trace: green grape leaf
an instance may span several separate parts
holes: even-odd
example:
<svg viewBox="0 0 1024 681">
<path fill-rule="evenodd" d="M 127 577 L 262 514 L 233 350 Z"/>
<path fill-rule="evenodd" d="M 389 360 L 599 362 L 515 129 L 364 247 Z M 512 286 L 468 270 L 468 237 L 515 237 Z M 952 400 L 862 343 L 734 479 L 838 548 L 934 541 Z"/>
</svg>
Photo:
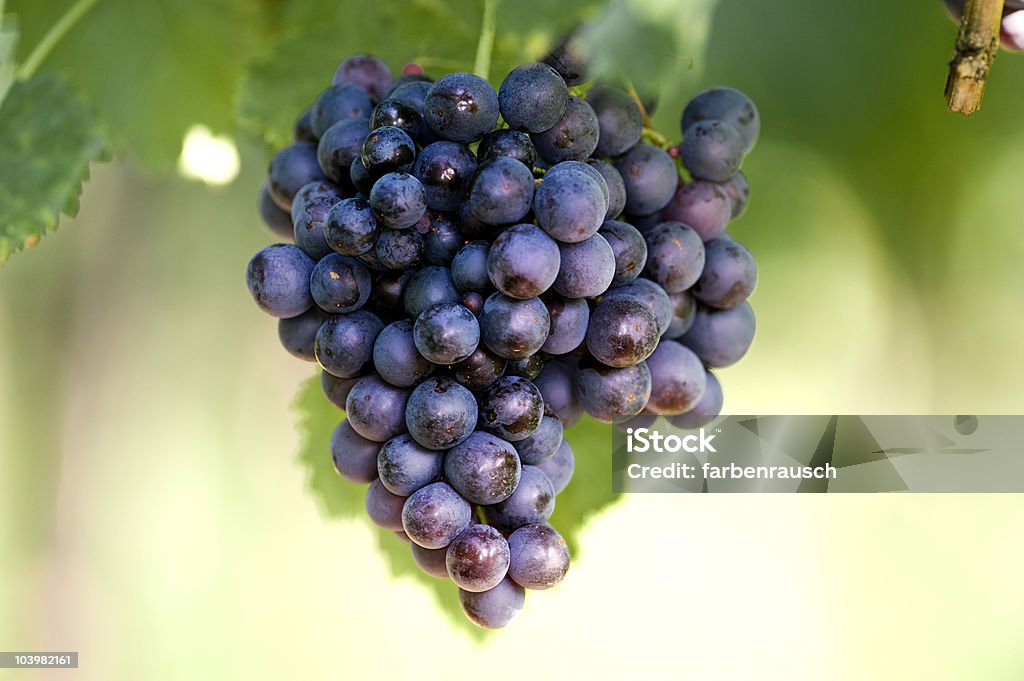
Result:
<svg viewBox="0 0 1024 681">
<path fill-rule="evenodd" d="M 150 171 L 169 172 L 175 168 L 186 131 L 198 123 L 216 132 L 232 131 L 234 124 L 231 96 L 249 58 L 257 52 L 263 30 L 265 4 L 238 0 L 209 0 L 202 2 L 180 2 L 176 0 L 104 0 L 91 9 L 60 42 L 42 65 L 45 70 L 58 72 L 93 103 L 109 130 L 117 152 L 126 152 Z M 9 0 L 8 10 L 18 15 L 22 36 L 19 48 L 21 58 L 57 20 L 70 3 L 33 0 Z"/>
<path fill-rule="evenodd" d="M 364 508 L 365 486 L 354 485 L 341 479 L 334 470 L 331 460 L 329 444 L 332 431 L 344 417 L 343 413 L 325 399 L 321 391 L 319 378 L 313 378 L 302 384 L 295 402 L 300 440 L 299 462 L 307 474 L 307 487 L 324 515 L 330 518 L 358 519 L 370 523 Z M 576 465 L 573 480 L 557 499 L 551 522 L 565 538 L 575 560 L 580 554 L 578 536 L 586 520 L 618 497 L 611 492 L 611 438 L 610 427 L 587 420 L 567 431 L 567 436 L 576 453 Z M 449 581 L 428 576 L 414 563 L 409 546 L 392 532 L 377 530 L 378 544 L 393 576 L 413 579 L 434 595 L 438 604 L 455 625 L 477 637 L 485 636 L 487 632 L 472 625 L 461 611 L 456 587 Z"/>
<path fill-rule="evenodd" d="M 83 181 L 88 178 L 90 163 L 105 158 L 107 145 L 104 133 L 89 107 L 77 97 L 67 85 L 54 76 L 40 76 L 13 84 L 0 108 L 0 210 L 0 265 L 13 253 L 36 244 L 46 232 L 56 228 L 61 211 L 71 216 L 76 213 Z"/>
<path fill-rule="evenodd" d="M 397 77 L 404 63 L 417 62 L 432 74 L 472 70 L 483 13 L 480 0 L 414 0 L 407 2 L 383 1 L 365 4 L 354 0 L 308 0 L 287 5 L 282 22 L 284 29 L 266 52 L 251 62 L 237 101 L 238 116 L 244 127 L 266 139 L 275 148 L 288 144 L 295 120 L 330 83 L 337 65 L 346 57 L 360 53 L 372 53 L 386 62 Z M 497 85 L 510 68 L 541 55 L 559 35 L 573 24 L 574 18 L 599 5 L 596 0 L 571 0 L 559 11 L 566 19 L 562 24 L 547 22 L 546 3 L 536 0 L 501 1 L 497 9 L 497 32 L 491 63 L 491 82 Z M 386 39 L 381 40 L 381 27 L 386 27 Z"/>
</svg>

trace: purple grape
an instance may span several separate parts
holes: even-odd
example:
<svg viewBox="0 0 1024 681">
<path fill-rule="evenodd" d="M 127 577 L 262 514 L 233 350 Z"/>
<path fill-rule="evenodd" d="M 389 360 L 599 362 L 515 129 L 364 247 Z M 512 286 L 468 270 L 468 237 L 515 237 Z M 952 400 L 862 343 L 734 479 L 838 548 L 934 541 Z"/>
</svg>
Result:
<svg viewBox="0 0 1024 681">
<path fill-rule="evenodd" d="M 302 314 L 314 304 L 309 288 L 309 279 L 315 263 L 298 247 L 290 244 L 277 244 L 267 247 L 255 254 L 249 262 L 246 271 L 246 280 L 249 292 L 259 308 L 274 317 L 283 318 L 295 317 Z"/>
<path fill-rule="evenodd" d="M 385 442 L 380 448 L 377 459 L 377 469 L 381 484 L 392 494 L 406 497 L 425 486 L 441 479 L 443 468 L 443 456 L 438 452 L 421 447 L 409 434 L 402 434 Z"/>
<path fill-rule="evenodd" d="M 378 335 L 373 346 L 373 359 L 374 367 L 380 376 L 391 385 L 408 388 L 413 387 L 432 374 L 436 368 L 416 350 L 413 331 L 413 323 L 406 320 L 400 320 L 387 325 Z"/>
<path fill-rule="evenodd" d="M 482 342 L 495 354 L 510 360 L 522 359 L 534 354 L 540 349 L 547 338 L 550 327 L 550 318 L 546 308 L 539 298 L 533 298 L 526 300 L 517 300 L 496 292 L 486 299 L 480 318 Z"/>
<path fill-rule="evenodd" d="M 372 286 L 371 275 L 365 267 L 353 258 L 332 252 L 317 263 L 311 274 L 310 287 L 312 296 L 316 304 L 327 313 L 350 313 L 362 307 L 369 298 Z"/>
<path fill-rule="evenodd" d="M 467 199 L 478 166 L 477 160 L 472 153 L 465 145 L 453 142 L 439 141 L 424 147 L 418 156 L 412 170 L 413 175 L 419 179 L 424 188 L 426 204 L 434 210 L 454 211 Z"/>
<path fill-rule="evenodd" d="M 639 107 L 630 95 L 620 89 L 601 85 L 592 88 L 587 95 L 587 99 L 597 116 L 600 132 L 599 141 L 595 151 L 596 156 L 618 156 L 626 152 L 640 141 L 643 130 L 643 121 Z"/>
<path fill-rule="evenodd" d="M 668 293 L 677 293 L 691 288 L 698 280 L 704 268 L 705 260 L 705 251 L 703 241 L 698 233 L 687 225 L 677 222 L 665 222 L 647 234 L 648 256 L 645 272 L 649 278 L 658 284 Z"/>
<path fill-rule="evenodd" d="M 693 326 L 682 338 L 681 342 L 694 351 L 707 366 L 715 368 L 729 366 L 740 360 L 747 352 L 754 338 L 756 326 L 754 314 L 748 303 L 744 302 L 737 307 L 727 310 L 718 310 L 702 306 L 698 310 Z"/>
<path fill-rule="evenodd" d="M 584 342 L 590 318 L 590 308 L 585 299 L 566 299 L 561 296 L 549 293 L 542 299 L 549 312 L 550 322 L 549 335 L 542 347 L 543 352 L 553 355 L 562 355 L 567 354 L 578 348 Z"/>
<path fill-rule="evenodd" d="M 374 56 L 366 54 L 360 54 L 345 59 L 339 66 L 334 75 L 333 81 L 335 84 L 350 83 L 357 85 L 364 89 L 377 99 L 382 99 L 392 86 L 392 76 L 390 70 L 384 62 Z"/>
<path fill-rule="evenodd" d="M 353 429 L 364 438 L 377 442 L 385 442 L 405 432 L 406 428 L 405 419 L 406 406 L 410 396 L 410 390 L 390 385 L 378 376 L 371 375 L 363 378 L 353 386 L 346 401 L 346 410 L 349 422 Z"/>
<path fill-rule="evenodd" d="M 564 361 L 547 361 L 541 373 L 533 382 L 543 396 L 546 410 L 557 417 L 562 422 L 564 429 L 572 426 L 582 417 L 583 411 L 575 392 L 575 369 Z"/>
<path fill-rule="evenodd" d="M 274 234 L 280 238 L 289 241 L 294 239 L 294 231 L 290 213 L 277 205 L 270 193 L 267 184 L 261 187 L 258 207 L 261 219 Z"/>
<path fill-rule="evenodd" d="M 314 345 L 314 350 L 318 361 L 323 369 L 340 378 L 351 378 L 364 373 L 364 367 L 371 360 L 373 347 L 376 338 L 383 327 L 382 322 L 374 315 L 364 310 L 359 310 L 349 314 L 332 315 L 321 326 L 317 333 Z"/>
<path fill-rule="evenodd" d="M 723 121 L 707 119 L 697 122 L 688 128 L 680 148 L 680 157 L 684 166 L 695 178 L 717 182 L 725 182 L 738 172 L 744 156 L 744 140 L 737 130 Z"/>
<path fill-rule="evenodd" d="M 551 482 L 541 469 L 528 465 L 523 466 L 519 483 L 512 495 L 503 501 L 484 509 L 489 523 L 501 531 L 511 532 L 525 525 L 546 522 L 554 510 L 555 502 L 555 493 Z"/>
<path fill-rule="evenodd" d="M 487 525 L 477 524 L 468 527 L 455 538 L 447 548 L 446 559 L 446 566 L 449 577 L 463 592 L 480 593 L 495 588 L 504 578 L 508 570 L 510 557 L 508 543 L 499 531 Z"/>
<path fill-rule="evenodd" d="M 402 513 L 403 528 L 412 542 L 424 548 L 431 549 L 445 548 L 471 523 L 472 515 L 470 504 L 444 482 L 436 482 L 417 490 L 406 501 Z"/>
<path fill-rule="evenodd" d="M 530 380 L 517 376 L 505 376 L 489 387 L 479 403 L 480 419 L 480 427 L 511 442 L 522 440 L 533 434 L 539 426 L 544 410 L 544 400 L 539 390 Z"/>
<path fill-rule="evenodd" d="M 516 67 L 505 77 L 498 91 L 498 98 L 501 115 L 510 128 L 531 133 L 541 133 L 555 126 L 565 113 L 569 97 L 565 81 L 553 68 L 546 64 L 536 62 Z"/>
<path fill-rule="evenodd" d="M 760 129 L 760 116 L 756 106 L 749 97 L 735 89 L 724 87 L 716 87 L 699 94 L 688 103 L 681 116 L 681 131 L 685 138 L 696 123 L 708 120 L 720 120 L 735 129 L 743 141 L 742 153 L 746 154 L 756 143 Z"/>
<path fill-rule="evenodd" d="M 471 503 L 489 505 L 502 501 L 512 494 L 519 482 L 521 471 L 520 458 L 511 444 L 489 433 L 477 431 L 464 441 L 451 449 L 444 458 L 444 475 L 449 484 Z"/>
<path fill-rule="evenodd" d="M 412 542 L 411 549 L 414 560 L 424 573 L 430 576 L 442 579 L 449 579 L 446 564 L 447 548 L 435 549 L 426 549 Z"/>
<path fill-rule="evenodd" d="M 330 447 L 333 464 L 335 469 L 341 477 L 350 482 L 358 484 L 369 483 L 377 477 L 377 459 L 380 444 L 361 437 L 351 426 L 348 420 L 343 420 L 334 430 L 331 437 Z"/>
<path fill-rule="evenodd" d="M 431 307 L 420 314 L 415 323 L 413 336 L 417 349 L 421 355 L 431 362 L 442 365 L 455 364 L 468 358 L 477 348 L 480 338 L 480 328 L 477 319 L 471 311 L 461 305 L 452 303 L 443 303 Z"/>
<path fill-rule="evenodd" d="M 568 547 L 562 536 L 548 524 L 534 524 L 519 528 L 508 537 L 508 544 L 510 559 L 508 570 L 509 577 L 524 588 L 541 590 L 556 586 L 563 580 L 569 568 L 570 556 Z"/>
<path fill-rule="evenodd" d="M 626 212 L 635 215 L 649 215 L 663 209 L 671 199 L 677 187 L 679 180 L 678 172 L 674 161 L 664 150 L 649 144 L 639 144 L 615 160 L 615 166 L 621 175 L 625 184 L 627 199 L 625 207 Z"/>
<path fill-rule="evenodd" d="M 468 389 L 475 392 L 484 390 L 492 385 L 504 375 L 508 361 L 492 353 L 484 347 L 478 347 L 469 357 L 453 366 L 453 375 L 456 381 Z"/>
<path fill-rule="evenodd" d="M 558 293 L 567 298 L 586 298 L 598 296 L 606 291 L 614 278 L 616 270 L 616 261 L 614 252 L 604 237 L 599 234 L 594 234 L 586 240 L 576 243 L 558 245 L 560 264 L 557 276 L 552 287 Z"/>
<path fill-rule="evenodd" d="M 669 204 L 662 210 L 662 219 L 686 224 L 696 231 L 705 242 L 718 238 L 723 234 L 728 223 L 733 217 L 734 203 L 724 185 L 699 179 L 680 185 Z"/>
<path fill-rule="evenodd" d="M 721 309 L 729 309 L 737 306 L 750 296 L 756 283 L 757 275 L 756 263 L 752 254 L 741 244 L 727 237 L 722 237 L 706 243 L 706 261 L 702 275 L 693 288 L 693 294 L 696 299 L 708 306 Z"/>
<path fill-rule="evenodd" d="M 538 223 L 552 238 L 565 243 L 580 242 L 592 236 L 602 226 L 607 210 L 607 205 L 601 183 L 589 174 L 577 168 L 562 169 L 556 164 L 545 176 L 534 196 L 534 210 Z"/>
<path fill-rule="evenodd" d="M 290 354 L 299 359 L 311 362 L 316 362 L 314 346 L 316 334 L 322 324 L 326 319 L 326 313 L 315 307 L 296 317 L 279 319 L 278 324 L 278 334 L 281 344 Z"/>
<path fill-rule="evenodd" d="M 634 227 L 624 222 L 607 220 L 598 232 L 607 241 L 613 252 L 615 264 L 614 275 L 610 283 L 611 286 L 618 286 L 632 282 L 638 277 L 645 267 L 648 255 L 647 243 L 642 234 Z"/>
<path fill-rule="evenodd" d="M 499 114 L 498 98 L 492 86 L 480 77 L 467 73 L 452 73 L 438 80 L 429 89 L 424 100 L 423 115 L 432 132 L 443 139 L 465 143 L 476 141 L 495 128 Z"/>
<path fill-rule="evenodd" d="M 506 577 L 493 588 L 483 592 L 476 593 L 460 589 L 459 594 L 460 603 L 467 617 L 476 625 L 484 628 L 493 629 L 503 628 L 513 621 L 522 609 L 525 599 L 525 593 L 522 587 Z"/>
<path fill-rule="evenodd" d="M 312 107 L 311 120 L 312 130 L 318 137 L 322 137 L 330 127 L 341 121 L 357 119 L 363 120 L 368 119 L 373 110 L 373 104 L 368 94 L 363 88 L 349 84 L 337 84 L 328 88 L 321 93 Z"/>
<path fill-rule="evenodd" d="M 269 165 L 268 174 L 268 190 L 272 199 L 282 210 L 290 211 L 293 198 L 300 188 L 310 183 L 327 179 L 318 162 L 318 146 L 307 142 L 299 142 L 283 149 L 274 156 Z"/>
<path fill-rule="evenodd" d="M 352 388 L 358 381 L 361 377 L 349 378 L 345 379 L 336 377 L 325 371 L 321 371 L 321 386 L 322 390 L 327 400 L 343 411 L 346 405 L 347 398 Z"/>
<path fill-rule="evenodd" d="M 434 450 L 449 449 L 464 441 L 471 435 L 478 420 L 477 400 L 470 391 L 449 377 L 434 377 L 426 380 L 414 390 L 407 403 L 405 417 L 406 426 L 414 439 L 424 447 Z"/>
<path fill-rule="evenodd" d="M 326 216 L 323 227 L 325 240 L 330 248 L 343 255 L 359 256 L 373 249 L 378 233 L 378 226 L 368 202 L 360 198 L 351 198 L 335 203 Z"/>
<path fill-rule="evenodd" d="M 560 446 L 563 440 L 563 427 L 561 421 L 553 416 L 544 416 L 535 432 L 526 439 L 513 443 L 522 463 L 529 465 L 536 465 L 548 457 L 553 456 Z"/>
<path fill-rule="evenodd" d="M 585 411 L 598 421 L 609 423 L 625 420 L 638 414 L 646 406 L 652 390 L 652 372 L 645 361 L 622 368 L 612 368 L 597 362 L 581 362 L 577 372 L 576 383 L 577 394 Z"/>
<path fill-rule="evenodd" d="M 365 499 L 365 506 L 367 514 L 376 525 L 386 530 L 403 531 L 402 512 L 406 499 L 401 496 L 397 496 L 384 487 L 378 478 L 372 481 L 368 487 Z"/>
<path fill-rule="evenodd" d="M 599 132 L 598 118 L 592 107 L 583 99 L 569 95 L 563 115 L 552 127 L 542 132 L 531 135 L 531 139 L 540 157 L 546 161 L 553 164 L 568 160 L 585 160 L 593 154 L 598 144 Z"/>
<path fill-rule="evenodd" d="M 514 159 L 502 157 L 481 165 L 473 182 L 468 201 L 473 215 L 484 223 L 498 225 L 518 222 L 524 218 L 530 210 L 534 195 L 534 180 L 531 170 Z"/>
<path fill-rule="evenodd" d="M 504 295 L 514 298 L 524 300 L 536 297 L 548 289 L 554 283 L 559 272 L 559 245 L 541 229 L 533 225 L 521 224 L 505 229 L 492 244 L 487 254 L 486 269 L 490 281 Z"/>
<path fill-rule="evenodd" d="M 647 410 L 653 413 L 663 415 L 678 415 L 690 410 L 699 402 L 706 388 L 706 372 L 699 357 L 688 348 L 677 342 L 669 340 L 662 340 L 655 352 L 646 360 L 652 377 L 650 397 L 647 403 Z"/>
<path fill-rule="evenodd" d="M 708 371 L 706 376 L 707 386 L 700 400 L 687 412 L 680 415 L 669 417 L 669 422 L 675 427 L 689 430 L 699 428 L 712 422 L 721 412 L 724 400 L 721 384 L 717 378 L 712 372 Z"/>
<path fill-rule="evenodd" d="M 568 485 L 573 475 L 574 469 L 574 455 L 568 440 L 564 439 L 554 455 L 543 460 L 535 466 L 549 478 L 555 494 L 560 494 Z"/>
<path fill-rule="evenodd" d="M 593 310 L 586 338 L 587 348 L 597 360 L 610 367 L 629 367 L 643 361 L 654 351 L 660 335 L 658 321 L 653 312 L 636 297 L 625 295 L 618 295 L 604 298 Z"/>
</svg>

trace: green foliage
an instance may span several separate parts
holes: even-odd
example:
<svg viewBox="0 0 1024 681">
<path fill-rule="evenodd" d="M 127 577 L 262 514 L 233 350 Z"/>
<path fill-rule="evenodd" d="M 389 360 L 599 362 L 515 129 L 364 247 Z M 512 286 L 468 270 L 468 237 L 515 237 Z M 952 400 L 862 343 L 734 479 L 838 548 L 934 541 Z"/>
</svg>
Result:
<svg viewBox="0 0 1024 681">
<path fill-rule="evenodd" d="M 13 84 L 0 108 L 0 193 L 0 263 L 4 263 L 11 254 L 35 243 L 48 231 L 56 227 L 60 212 L 76 214 L 82 183 L 88 176 L 90 162 L 103 158 L 106 150 L 106 137 L 89 107 L 74 94 L 68 86 L 53 76 L 40 76 Z"/>
<path fill-rule="evenodd" d="M 102 0 L 67 34 L 46 61 L 45 68 L 57 71 L 88 98 L 108 127 L 116 150 L 131 155 L 150 171 L 171 171 L 175 166 L 186 130 L 197 123 L 218 131 L 232 130 L 234 125 L 231 98 L 247 60 L 256 51 L 263 25 L 261 4 L 239 0 L 202 0 L 184 3 L 177 0 Z M 21 59 L 67 9 L 70 2 L 55 3 L 36 0 L 12 0 L 8 10 L 17 14 L 22 30 Z"/>
<path fill-rule="evenodd" d="M 18 33 L 12 19 L 4 17 L 4 1 L 0 0 L 0 103 L 1 105 L 14 80 L 15 65 L 14 56 L 18 37 Z"/>
<path fill-rule="evenodd" d="M 336 519 L 357 519 L 370 524 L 364 509 L 364 488 L 342 480 L 333 469 L 329 448 L 330 434 L 345 415 L 323 397 L 318 377 L 303 383 L 295 402 L 300 440 L 299 463 L 306 470 L 308 488 L 324 515 Z M 611 428 L 588 420 L 567 431 L 567 435 L 576 455 L 576 468 L 572 483 L 558 496 L 552 523 L 566 539 L 575 559 L 580 555 L 578 536 L 586 520 L 616 499 L 611 490 Z M 408 546 L 392 533 L 375 528 L 380 549 L 386 557 L 392 576 L 412 578 L 434 594 L 439 605 L 451 617 L 453 622 L 476 635 L 486 633 L 470 624 L 461 611 L 456 589 L 450 581 L 437 579 L 424 574 L 415 563 Z"/>
<path fill-rule="evenodd" d="M 238 116 L 243 125 L 277 147 L 288 144 L 295 119 L 330 82 L 337 65 L 346 57 L 358 53 L 372 53 L 384 60 L 397 75 L 404 63 L 419 62 L 430 74 L 472 70 L 482 18 L 483 3 L 478 0 L 383 0 L 371 4 L 349 0 L 314 0 L 289 3 L 282 19 L 283 30 L 267 51 L 252 62 L 242 85 L 238 102 Z M 491 64 L 491 79 L 497 86 L 504 74 L 515 65 L 537 57 L 581 14 L 600 4 L 594 0 L 571 0 L 559 8 L 560 21 L 549 22 L 548 4 L 539 0 L 521 0 L 499 3 L 497 11 L 497 32 Z"/>
</svg>

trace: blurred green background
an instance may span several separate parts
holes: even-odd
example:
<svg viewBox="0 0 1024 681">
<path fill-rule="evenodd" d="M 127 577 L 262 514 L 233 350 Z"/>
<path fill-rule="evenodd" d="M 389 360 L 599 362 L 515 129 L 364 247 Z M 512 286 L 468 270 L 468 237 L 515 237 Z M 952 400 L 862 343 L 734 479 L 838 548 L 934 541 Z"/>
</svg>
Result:
<svg viewBox="0 0 1024 681">
<path fill-rule="evenodd" d="M 107 116 L 117 147 L 132 150 L 126 160 L 95 168 L 78 217 L 0 270 L 0 649 L 80 650 L 83 667 L 76 672 L 0 672 L 2 678 L 165 679 L 477 678 L 671 676 L 713 679 L 1020 679 L 1024 672 L 1019 633 L 1024 629 L 1024 503 L 1018 496 L 627 497 L 589 519 L 569 579 L 554 592 L 532 595 L 514 627 L 480 642 L 453 625 L 416 581 L 392 578 L 365 521 L 327 522 L 306 490 L 291 404 L 299 384 L 314 372 L 279 349 L 274 322 L 251 305 L 241 277 L 247 257 L 272 239 L 257 219 L 254 200 L 269 153 L 253 134 L 233 133 L 243 161 L 236 181 L 216 189 L 174 175 L 159 148 L 180 145 L 181 121 L 229 131 L 235 81 L 219 55 L 232 52 L 239 71 L 298 11 L 281 2 L 249 3 L 279 19 L 248 32 L 225 19 L 223 2 L 182 3 L 192 24 L 143 20 L 136 2 L 102 3 L 80 26 L 96 60 L 81 65 L 57 50 L 52 66 L 80 87 L 106 87 L 112 98 L 161 93 L 144 111 L 164 116 Z M 704 86 L 726 83 L 748 92 L 761 107 L 764 134 L 744 167 L 754 191 L 749 212 L 730 229 L 759 259 L 758 336 L 748 357 L 722 374 L 728 413 L 1023 413 L 1024 402 L 1024 56 L 999 56 L 981 113 L 968 120 L 945 112 L 942 88 L 955 30 L 936 1 L 721 0 L 711 19 L 705 53 L 653 53 L 679 67 L 664 79 L 657 127 L 674 138 L 681 105 Z M 308 48 L 338 60 L 359 48 L 392 55 L 393 70 L 434 44 L 452 53 L 443 36 L 424 36 L 421 44 L 398 44 L 350 4 L 335 3 L 347 39 Z M 573 18 L 553 5 L 507 29 L 499 16 L 499 40 L 534 51 Z M 29 47 L 68 3 L 34 0 L 7 5 L 22 17 L 23 41 Z M 699 1 L 626 3 L 658 17 L 687 15 Z M 187 60 L 207 60 L 224 87 L 188 82 Z M 139 81 L 104 83 L 105 70 L 130 61 Z M 96 40 L 109 19 L 123 18 L 128 41 Z M 168 64 L 150 54 L 153 44 L 173 55 Z M 606 450 L 587 447 L 577 457 L 604 458 Z M 192 31 L 198 52 L 174 31 Z M 383 10 L 402 14 L 402 3 L 382 3 Z M 218 105 L 196 106 L 197 92 Z"/>
</svg>

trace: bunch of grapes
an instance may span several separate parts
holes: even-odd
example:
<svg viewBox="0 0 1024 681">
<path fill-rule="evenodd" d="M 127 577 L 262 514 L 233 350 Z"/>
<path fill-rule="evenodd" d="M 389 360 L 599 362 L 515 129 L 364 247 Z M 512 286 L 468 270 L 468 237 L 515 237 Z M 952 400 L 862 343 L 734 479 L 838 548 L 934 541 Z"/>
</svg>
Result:
<svg viewBox="0 0 1024 681">
<path fill-rule="evenodd" d="M 1005 0 L 1000 28 L 1000 44 L 1005 50 L 1012 51 L 1024 50 L 1024 0 Z M 952 17 L 958 21 L 961 17 L 967 0 L 944 0 L 944 4 Z"/>
<path fill-rule="evenodd" d="M 248 264 L 247 285 L 259 308 L 279 319 L 279 340 L 292 355 L 321 365 L 323 391 L 347 416 L 333 432 L 331 452 L 336 471 L 349 481 L 368 485 L 365 507 L 372 521 L 409 542 L 415 561 L 427 574 L 455 582 L 466 615 L 480 627 L 504 627 L 521 610 L 527 589 L 547 589 L 562 582 L 571 560 L 565 539 L 547 522 L 574 469 L 574 455 L 562 432 L 586 412 L 600 421 L 618 423 L 664 415 L 689 428 L 713 420 L 723 404 L 720 385 L 708 368 L 730 366 L 746 352 L 754 335 L 754 317 L 746 300 L 755 285 L 756 267 L 749 251 L 724 233 L 747 205 L 748 184 L 739 167 L 758 136 L 760 118 L 750 99 L 735 90 L 719 87 L 696 96 L 682 113 L 682 145 L 651 145 L 644 103 L 624 90 L 604 83 L 581 89 L 585 64 L 569 41 L 543 61 L 516 67 L 496 91 L 484 78 L 457 72 L 434 81 L 413 66 L 394 82 L 386 65 L 369 55 L 354 56 L 340 64 L 332 84 L 297 121 L 294 143 L 273 156 L 260 204 L 266 224 L 288 242 L 261 249 Z M 680 162 L 694 179 L 682 183 Z"/>
</svg>

